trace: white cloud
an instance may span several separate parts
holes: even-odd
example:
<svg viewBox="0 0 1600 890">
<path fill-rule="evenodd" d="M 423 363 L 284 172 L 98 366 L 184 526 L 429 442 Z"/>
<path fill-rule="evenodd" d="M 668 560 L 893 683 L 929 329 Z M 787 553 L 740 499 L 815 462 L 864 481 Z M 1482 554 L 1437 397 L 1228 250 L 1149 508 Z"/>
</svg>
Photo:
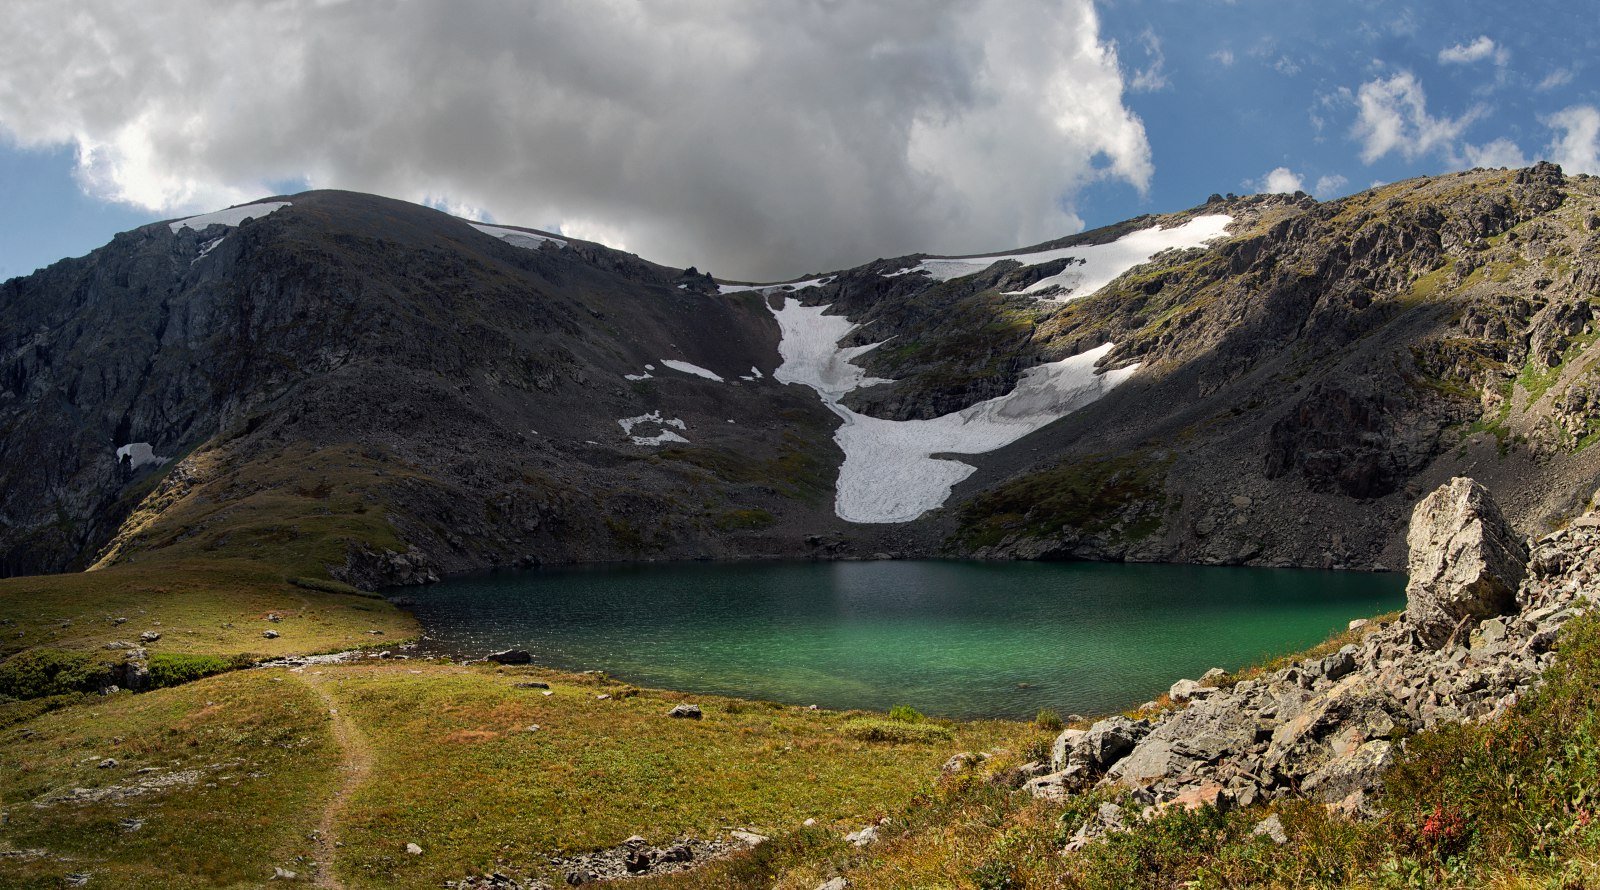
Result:
<svg viewBox="0 0 1600 890">
<path fill-rule="evenodd" d="M 1467 145 L 1463 147 L 1465 159 L 1471 166 L 1488 168 L 1503 167 L 1518 168 L 1528 166 L 1529 162 L 1518 145 L 1507 138 L 1500 138 L 1481 146 Z"/>
<path fill-rule="evenodd" d="M 1223 48 L 1211 54 L 1209 57 L 1223 67 L 1231 67 L 1235 62 L 1235 54 L 1231 49 Z"/>
<path fill-rule="evenodd" d="M 1311 193 L 1319 199 L 1325 200 L 1329 198 L 1338 196 L 1348 183 L 1347 177 L 1337 174 L 1330 174 L 1319 177 Z"/>
<path fill-rule="evenodd" d="M 1573 81 L 1575 74 L 1572 67 L 1562 67 L 1552 71 L 1536 85 L 1535 89 L 1539 91 L 1546 91 L 1567 85 Z"/>
<path fill-rule="evenodd" d="M 607 232 L 645 256 L 734 276 L 784 276 L 918 250 L 966 252 L 1044 240 L 1082 228 L 1072 203 L 1080 188 L 1109 178 L 1146 189 L 1153 171 L 1143 123 L 1124 105 L 1124 83 L 1115 49 L 1102 40 L 1092 0 L 1020 5 L 1001 0 L 886 0 L 880 3 L 587 0 L 460 4 L 439 0 L 387 5 L 290 0 L 204 4 L 140 0 L 79 6 L 44 0 L 9 0 L 0 26 L 0 136 L 34 148 L 74 146 L 84 187 L 96 195 L 167 213 L 209 209 L 271 193 L 268 183 L 292 180 L 472 207 L 502 222 Z"/>
<path fill-rule="evenodd" d="M 1433 117 L 1427 112 L 1425 93 L 1420 83 L 1410 71 L 1402 71 L 1386 79 L 1381 78 L 1362 84 L 1357 93 L 1359 116 L 1352 135 L 1363 144 L 1362 157 L 1365 162 L 1371 163 L 1396 150 L 1409 161 L 1436 151 L 1450 152 L 1455 141 L 1466 128 L 1485 112 L 1481 107 L 1475 107 L 1459 117 Z"/>
<path fill-rule="evenodd" d="M 1128 85 L 1129 89 L 1140 92 L 1150 92 L 1162 90 L 1168 86 L 1169 82 L 1164 72 L 1165 58 L 1161 42 L 1151 29 L 1146 28 L 1140 36 L 1140 42 L 1147 59 L 1147 64 L 1144 68 L 1137 70 Z"/>
<path fill-rule="evenodd" d="M 1492 58 L 1496 65 L 1503 66 L 1509 62 L 1509 50 L 1497 45 L 1495 41 L 1485 35 L 1477 38 L 1469 43 L 1459 44 L 1442 49 L 1438 55 L 1438 61 L 1442 64 L 1469 64 Z"/>
<path fill-rule="evenodd" d="M 1282 193 L 1289 194 L 1303 190 L 1303 178 L 1286 167 L 1280 166 L 1270 171 L 1260 180 L 1252 185 L 1260 193 Z"/>
<path fill-rule="evenodd" d="M 1584 173 L 1600 175 L 1600 110 L 1593 106 L 1571 106 L 1542 120 L 1559 133 L 1548 148 L 1548 158 L 1561 166 L 1566 173 Z"/>
</svg>

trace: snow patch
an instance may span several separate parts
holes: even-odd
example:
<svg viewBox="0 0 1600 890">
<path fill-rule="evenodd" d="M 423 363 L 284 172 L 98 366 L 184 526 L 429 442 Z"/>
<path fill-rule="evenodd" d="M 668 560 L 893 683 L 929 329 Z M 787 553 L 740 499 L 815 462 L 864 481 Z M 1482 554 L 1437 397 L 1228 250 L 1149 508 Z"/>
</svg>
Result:
<svg viewBox="0 0 1600 890">
<path fill-rule="evenodd" d="M 718 382 L 725 382 L 724 378 L 716 373 L 688 362 L 678 360 L 662 359 L 660 363 L 671 369 Z"/>
<path fill-rule="evenodd" d="M 648 437 L 642 436 L 631 436 L 631 442 L 636 445 L 647 446 L 655 446 L 670 442 L 690 444 L 689 440 L 670 430 L 662 430 L 657 435 Z"/>
<path fill-rule="evenodd" d="M 514 246 L 530 249 L 539 249 L 547 242 L 553 243 L 560 248 L 565 248 L 569 242 L 561 239 L 522 230 L 477 223 L 468 223 L 475 229 L 483 233 L 500 239 Z"/>
<path fill-rule="evenodd" d="M 741 375 L 739 379 L 746 381 L 757 381 L 765 377 L 758 367 L 752 366 L 748 375 Z"/>
<path fill-rule="evenodd" d="M 245 218 L 258 218 L 263 217 L 284 207 L 291 206 L 291 202 L 266 202 L 244 205 L 172 222 L 168 226 L 174 234 L 185 228 L 202 230 L 211 225 L 218 224 L 232 227 L 241 224 Z"/>
<path fill-rule="evenodd" d="M 633 444 L 648 446 L 660 445 L 666 442 L 676 442 L 688 444 L 688 440 L 670 429 L 686 430 L 686 423 L 678 418 L 664 418 L 660 411 L 656 411 L 634 417 L 618 419 L 618 424 L 622 427 L 624 434 L 629 436 Z M 635 428 L 642 425 L 651 425 L 661 427 L 656 436 L 640 436 L 632 435 Z"/>
<path fill-rule="evenodd" d="M 627 374 L 623 375 L 627 381 L 640 381 L 654 379 L 654 376 L 647 371 L 642 374 Z"/>
<path fill-rule="evenodd" d="M 226 234 L 208 241 L 201 245 L 201 249 L 197 256 L 191 262 L 191 267 L 200 261 L 225 240 Z"/>
<path fill-rule="evenodd" d="M 845 421 L 833 437 L 845 455 L 836 487 L 836 513 L 844 520 L 861 523 L 904 523 L 944 504 L 954 486 L 976 471 L 973 466 L 933 454 L 981 454 L 1004 447 L 1101 398 L 1135 372 L 1138 365 L 1098 374 L 1094 365 L 1115 347 L 1110 343 L 1073 357 L 1026 370 L 1013 392 L 934 419 L 898 421 L 864 416 L 839 403 L 843 395 L 859 387 L 888 381 L 869 377 L 849 360 L 879 345 L 839 348 L 838 341 L 857 328 L 846 317 L 825 314 L 828 306 L 806 307 L 787 299 L 783 308 L 775 311 L 782 337 L 778 348 L 783 362 L 772 376 L 781 383 L 802 383 L 818 392 L 825 404 Z"/>
<path fill-rule="evenodd" d="M 152 446 L 144 441 L 120 446 L 116 450 L 116 456 L 119 462 L 126 460 L 132 470 L 137 470 L 143 466 L 164 464 L 169 458 L 154 454 Z"/>
<path fill-rule="evenodd" d="M 920 271 L 941 282 L 983 271 L 998 262 L 1009 260 L 1032 266 L 1065 259 L 1077 260 L 1058 273 L 1045 278 L 1020 291 L 1007 294 L 1038 295 L 1053 288 L 1061 288 L 1061 293 L 1044 295 L 1040 298 L 1062 302 L 1091 295 L 1130 269 L 1148 262 L 1164 250 L 1200 247 L 1224 234 L 1234 218 L 1224 213 L 1195 217 L 1182 225 L 1164 229 L 1158 226 L 1132 232 L 1110 243 L 1058 248 L 1036 252 L 966 258 L 929 258 L 915 266 L 892 273 L 885 277 Z"/>
</svg>

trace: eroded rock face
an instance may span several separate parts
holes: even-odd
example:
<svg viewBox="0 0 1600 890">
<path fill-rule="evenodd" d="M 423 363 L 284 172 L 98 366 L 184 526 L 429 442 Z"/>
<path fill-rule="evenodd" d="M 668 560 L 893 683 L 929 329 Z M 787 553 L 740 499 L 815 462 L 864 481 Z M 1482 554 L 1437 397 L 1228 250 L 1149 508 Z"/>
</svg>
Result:
<svg viewBox="0 0 1600 890">
<path fill-rule="evenodd" d="M 1516 591 L 1526 575 L 1527 551 L 1514 529 L 1510 526 L 1486 489 L 1470 478 L 1458 477 L 1428 496 L 1416 507 L 1407 539 L 1410 550 L 1406 618 L 1421 640 L 1438 649 L 1452 640 L 1465 641 L 1467 631 L 1478 621 L 1516 611 Z"/>
</svg>

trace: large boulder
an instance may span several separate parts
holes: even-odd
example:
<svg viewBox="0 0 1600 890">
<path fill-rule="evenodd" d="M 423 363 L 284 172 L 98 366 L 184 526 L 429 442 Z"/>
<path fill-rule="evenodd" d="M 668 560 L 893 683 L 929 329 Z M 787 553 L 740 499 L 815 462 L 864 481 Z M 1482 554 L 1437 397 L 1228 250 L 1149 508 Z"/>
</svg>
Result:
<svg viewBox="0 0 1600 890">
<path fill-rule="evenodd" d="M 1134 720 L 1121 716 L 1113 716 L 1097 722 L 1079 737 L 1065 759 L 1069 762 L 1080 762 L 1097 771 L 1104 771 L 1132 751 L 1140 740 L 1150 732 L 1150 724 L 1143 720 Z"/>
<path fill-rule="evenodd" d="M 1470 478 L 1456 477 L 1421 501 L 1414 511 L 1407 539 L 1409 551 L 1406 619 L 1423 642 L 1439 649 L 1452 640 L 1466 642 L 1472 623 L 1517 610 L 1516 591 L 1526 575 L 1527 553 L 1523 543 L 1490 496 L 1487 490 Z"/>
</svg>

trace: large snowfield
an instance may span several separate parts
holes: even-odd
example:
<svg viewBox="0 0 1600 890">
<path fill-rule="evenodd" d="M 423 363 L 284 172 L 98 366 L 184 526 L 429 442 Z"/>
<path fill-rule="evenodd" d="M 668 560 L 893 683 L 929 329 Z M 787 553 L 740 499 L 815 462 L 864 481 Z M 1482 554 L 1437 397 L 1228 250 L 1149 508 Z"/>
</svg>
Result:
<svg viewBox="0 0 1600 890">
<path fill-rule="evenodd" d="M 839 348 L 838 341 L 858 327 L 842 316 L 827 314 L 828 306 L 807 307 L 787 298 L 782 309 L 774 310 L 782 335 L 779 347 L 782 363 L 773 375 L 779 382 L 803 384 L 815 390 L 844 423 L 834 435 L 845 456 L 836 487 L 836 513 L 845 520 L 862 523 L 904 523 L 944 504 L 954 486 L 975 471 L 975 467 L 934 454 L 979 454 L 999 449 L 1096 400 L 1133 374 L 1138 365 L 1096 374 L 1095 363 L 1114 348 L 1110 343 L 1080 355 L 1027 370 L 1013 392 L 934 419 L 898 421 L 864 416 L 839 403 L 844 395 L 857 388 L 887 381 L 870 377 L 850 360 L 880 344 Z"/>
</svg>

